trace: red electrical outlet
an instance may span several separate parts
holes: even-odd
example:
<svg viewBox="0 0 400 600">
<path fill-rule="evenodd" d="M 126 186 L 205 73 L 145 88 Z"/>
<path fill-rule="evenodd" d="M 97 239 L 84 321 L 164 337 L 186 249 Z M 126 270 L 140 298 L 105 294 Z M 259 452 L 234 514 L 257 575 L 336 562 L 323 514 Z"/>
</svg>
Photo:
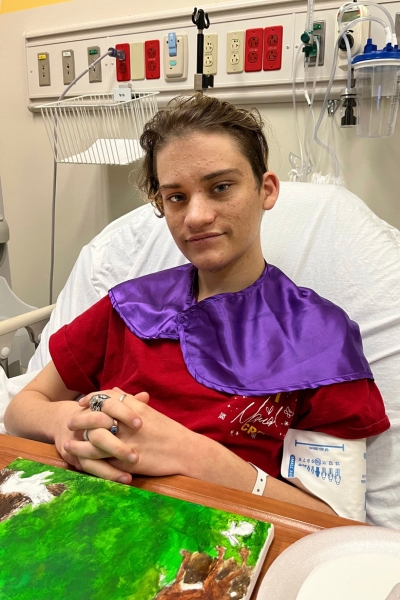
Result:
<svg viewBox="0 0 400 600">
<path fill-rule="evenodd" d="M 160 44 L 159 40 L 151 40 L 145 42 L 145 63 L 146 79 L 156 79 L 160 78 Z"/>
<path fill-rule="evenodd" d="M 125 60 L 120 60 L 116 59 L 116 71 L 117 81 L 130 81 L 131 77 L 130 58 L 130 43 L 122 43 L 115 46 L 116 50 L 121 50 L 125 52 Z"/>
<path fill-rule="evenodd" d="M 263 32 L 262 28 L 252 29 L 246 30 L 245 53 L 245 72 L 250 72 L 261 71 L 262 67 L 263 49 Z"/>
<path fill-rule="evenodd" d="M 263 71 L 277 70 L 281 69 L 282 57 L 283 26 L 276 26 L 272 27 L 268 27 L 264 29 L 263 56 Z"/>
</svg>

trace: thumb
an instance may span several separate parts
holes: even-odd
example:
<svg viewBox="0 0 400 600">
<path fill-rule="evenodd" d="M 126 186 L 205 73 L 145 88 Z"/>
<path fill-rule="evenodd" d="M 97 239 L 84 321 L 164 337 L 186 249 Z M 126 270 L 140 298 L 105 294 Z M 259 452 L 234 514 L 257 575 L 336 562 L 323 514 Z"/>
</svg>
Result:
<svg viewBox="0 0 400 600">
<path fill-rule="evenodd" d="M 148 393 L 146 392 L 140 392 L 136 394 L 135 395 L 134 397 L 138 400 L 143 403 L 148 404 L 150 397 Z"/>
</svg>

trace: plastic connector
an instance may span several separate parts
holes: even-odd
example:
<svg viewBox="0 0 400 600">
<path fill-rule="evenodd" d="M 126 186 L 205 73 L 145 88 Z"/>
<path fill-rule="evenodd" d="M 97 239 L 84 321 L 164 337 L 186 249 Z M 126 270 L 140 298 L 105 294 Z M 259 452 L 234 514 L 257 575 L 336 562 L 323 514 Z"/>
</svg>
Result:
<svg viewBox="0 0 400 600">
<path fill-rule="evenodd" d="M 367 42 L 364 48 L 364 53 L 367 53 L 378 50 L 377 49 L 377 45 L 372 43 L 372 38 L 368 38 L 367 41 Z"/>
<path fill-rule="evenodd" d="M 108 55 L 119 60 L 125 60 L 126 56 L 126 53 L 122 50 L 117 50 L 116 48 L 110 47 L 108 50 Z"/>
</svg>

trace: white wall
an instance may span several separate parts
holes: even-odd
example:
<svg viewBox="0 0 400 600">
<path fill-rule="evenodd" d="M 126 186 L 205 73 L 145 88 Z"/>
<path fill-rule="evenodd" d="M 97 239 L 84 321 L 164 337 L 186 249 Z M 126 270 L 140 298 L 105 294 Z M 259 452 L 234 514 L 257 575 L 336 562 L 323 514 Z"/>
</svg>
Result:
<svg viewBox="0 0 400 600">
<path fill-rule="evenodd" d="M 27 97 L 23 32 L 89 21 L 140 14 L 143 10 L 143 2 L 136 0 L 73 0 L 48 6 L 0 15 L 0 168 L 6 217 L 10 225 L 11 235 L 9 246 L 13 289 L 19 297 L 30 304 L 42 306 L 48 303 L 50 255 L 50 228 L 52 181 L 52 153 L 40 115 L 31 114 L 26 107 Z M 56 223 L 55 293 L 60 291 L 82 246 L 101 230 L 108 222 L 138 205 L 139 198 L 128 182 L 130 167 L 67 166 L 59 165 Z M 386 140 L 362 140 L 355 138 L 354 130 L 335 130 L 341 173 L 349 189 L 358 195 L 383 219 L 400 229 L 400 205 L 397 191 L 399 178 L 397 171 L 400 155 L 400 132 L 398 125 L 394 136 Z M 290 169 L 288 158 L 289 151 L 298 152 L 295 135 L 292 106 L 288 103 L 257 106 L 274 130 L 271 140 L 271 167 L 284 181 Z M 187 0 L 169 0 L 168 9 L 187 8 L 189 17 L 193 9 L 193 3 L 189 4 Z M 150 9 L 156 13 L 165 10 L 165 0 L 153 0 Z M 214 0 L 213 4 L 221 4 L 223 0 Z"/>
</svg>

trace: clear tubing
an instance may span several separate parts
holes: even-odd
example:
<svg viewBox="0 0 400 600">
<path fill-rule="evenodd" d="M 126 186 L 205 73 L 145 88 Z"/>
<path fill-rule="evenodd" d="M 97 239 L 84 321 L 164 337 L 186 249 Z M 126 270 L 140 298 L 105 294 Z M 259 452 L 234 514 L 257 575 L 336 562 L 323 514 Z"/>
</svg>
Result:
<svg viewBox="0 0 400 600">
<path fill-rule="evenodd" d="M 325 145 L 318 137 L 318 131 L 320 127 L 326 108 L 336 69 L 338 57 L 338 53 L 339 49 L 338 44 L 346 30 L 346 29 L 339 35 L 338 42 L 335 47 L 334 56 L 331 74 L 328 84 L 325 96 L 321 110 L 314 132 L 314 139 L 317 144 L 321 147 L 331 156 L 333 163 L 335 175 L 335 178 L 337 178 L 339 174 L 339 167 L 336 155 L 332 152 L 330 148 Z"/>
<path fill-rule="evenodd" d="M 352 61 L 350 44 L 347 36 L 345 34 L 343 37 L 343 41 L 345 42 L 347 54 L 348 63 L 347 74 L 347 90 L 351 90 L 351 59 Z"/>
<path fill-rule="evenodd" d="M 308 167 L 310 160 L 311 150 L 313 137 L 308 144 L 307 133 L 311 116 L 313 119 L 313 127 L 312 132 L 315 128 L 315 120 L 313 106 L 315 96 L 317 77 L 317 73 L 319 60 L 320 48 L 318 38 L 315 38 L 315 42 L 317 46 L 317 50 L 316 59 L 313 82 L 312 91 L 306 123 L 305 127 L 304 146 L 306 153 L 306 157 L 305 170 L 303 166 L 303 181 L 307 183 L 308 171 Z M 306 90 L 306 84 L 307 80 L 305 74 L 305 92 Z M 307 69 L 308 71 L 308 64 Z"/>
<path fill-rule="evenodd" d="M 346 24 L 343 30 L 339 35 L 335 47 L 334 57 L 331 74 L 328 84 L 322 108 L 314 132 L 314 139 L 318 145 L 320 145 L 332 158 L 335 171 L 335 178 L 337 178 L 339 174 L 339 167 L 336 155 L 318 138 L 318 133 L 326 108 L 330 91 L 332 87 L 337 65 L 339 46 L 340 41 L 348 29 L 352 27 L 358 22 L 365 20 L 371 20 L 380 23 L 385 29 L 387 26 L 380 18 L 369 16 L 367 17 L 362 17 L 354 20 Z M 372 2 L 366 2 L 365 4 L 376 4 Z M 353 7 L 356 3 L 352 4 Z"/>
<path fill-rule="evenodd" d="M 308 32 L 312 32 L 313 30 L 314 7 L 314 0 L 308 0 L 307 8 L 306 25 L 306 31 Z"/>
<path fill-rule="evenodd" d="M 357 2 L 350 2 L 344 6 L 342 8 L 339 12 L 338 19 L 339 30 L 341 29 L 342 21 L 342 17 L 346 8 L 351 7 L 361 6 L 365 6 L 369 5 L 374 6 L 382 10 L 385 14 L 389 22 L 392 34 L 395 34 L 395 25 L 392 17 L 388 10 L 384 6 L 369 0 L 367 0 L 359 3 Z M 361 22 L 359 21 L 369 19 L 373 20 L 376 18 L 372 17 L 363 17 L 359 19 L 355 19 L 352 23 Z"/>
<path fill-rule="evenodd" d="M 300 150 L 300 154 L 301 164 L 304 165 L 303 151 L 301 139 L 299 130 L 297 113 L 296 100 L 296 89 L 295 85 L 296 83 L 297 69 L 303 45 L 300 45 L 298 50 L 294 64 L 292 85 L 293 108 L 294 112 L 295 126 L 297 138 Z"/>
</svg>

